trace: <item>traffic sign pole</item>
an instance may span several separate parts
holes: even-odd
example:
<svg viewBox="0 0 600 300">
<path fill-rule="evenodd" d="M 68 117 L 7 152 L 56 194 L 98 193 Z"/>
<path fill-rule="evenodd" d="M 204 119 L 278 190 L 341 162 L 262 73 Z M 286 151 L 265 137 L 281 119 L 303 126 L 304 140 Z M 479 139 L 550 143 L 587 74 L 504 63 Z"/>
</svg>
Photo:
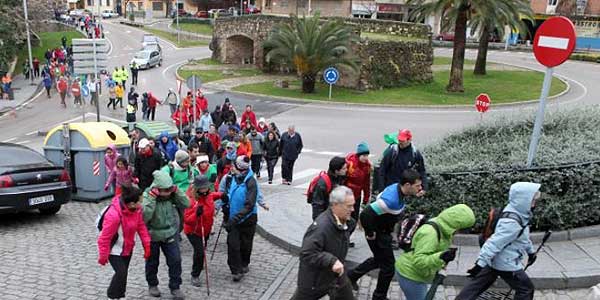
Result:
<svg viewBox="0 0 600 300">
<path fill-rule="evenodd" d="M 539 143 L 543 121 L 544 121 L 546 101 L 550 90 L 553 76 L 553 68 L 547 68 L 545 73 L 539 106 L 535 122 L 531 140 L 529 147 L 528 154 L 527 163 L 527 167 L 531 167 L 535 157 Z"/>
<path fill-rule="evenodd" d="M 100 96 L 98 84 L 98 77 L 97 62 L 96 41 L 96 37 L 94 33 L 93 44 L 93 51 L 94 71 L 94 84 L 96 87 L 97 98 L 96 101 L 96 108 L 97 122 L 100 122 L 100 115 L 99 100 Z"/>
<path fill-rule="evenodd" d="M 332 92 L 332 84 L 329 84 L 329 100 L 331 100 Z"/>
</svg>

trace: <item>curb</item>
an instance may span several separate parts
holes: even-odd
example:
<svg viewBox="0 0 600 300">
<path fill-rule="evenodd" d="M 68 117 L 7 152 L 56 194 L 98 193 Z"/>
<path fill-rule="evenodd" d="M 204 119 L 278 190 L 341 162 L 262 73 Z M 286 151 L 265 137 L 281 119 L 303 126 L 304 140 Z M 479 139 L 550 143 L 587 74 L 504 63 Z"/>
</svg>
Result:
<svg viewBox="0 0 600 300">
<path fill-rule="evenodd" d="M 38 97 L 43 88 L 43 84 L 41 81 L 37 86 L 35 90 L 32 95 L 27 98 L 19 104 L 16 105 L 7 110 L 0 111 L 0 118 L 3 117 L 8 113 L 13 110 L 17 110 L 18 111 L 30 103 L 33 99 Z"/>
</svg>

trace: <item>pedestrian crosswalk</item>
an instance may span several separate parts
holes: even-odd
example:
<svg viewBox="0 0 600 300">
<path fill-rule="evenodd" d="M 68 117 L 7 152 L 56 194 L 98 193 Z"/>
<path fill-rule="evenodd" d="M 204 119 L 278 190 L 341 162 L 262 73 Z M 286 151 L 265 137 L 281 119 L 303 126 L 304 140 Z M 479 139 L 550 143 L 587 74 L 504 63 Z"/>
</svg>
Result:
<svg viewBox="0 0 600 300">
<path fill-rule="evenodd" d="M 307 189 L 311 180 L 322 170 L 318 169 L 309 168 L 299 171 L 298 171 L 293 174 L 292 187 L 298 189 Z M 274 172 L 273 184 L 281 184 L 282 180 L 281 175 L 281 167 L 277 166 Z M 261 171 L 261 177 L 259 180 L 259 185 L 268 186 L 268 176 L 266 170 L 263 168 Z"/>
</svg>

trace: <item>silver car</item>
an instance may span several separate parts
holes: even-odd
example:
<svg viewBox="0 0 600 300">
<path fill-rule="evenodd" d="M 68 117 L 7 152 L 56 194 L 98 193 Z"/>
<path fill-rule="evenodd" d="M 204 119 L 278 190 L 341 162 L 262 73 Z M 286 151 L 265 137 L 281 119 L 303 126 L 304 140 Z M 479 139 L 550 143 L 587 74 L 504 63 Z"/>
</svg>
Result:
<svg viewBox="0 0 600 300">
<path fill-rule="evenodd" d="M 135 62 L 139 67 L 141 69 L 148 69 L 155 66 L 162 66 L 162 56 L 161 52 L 154 50 L 155 51 L 149 50 L 143 50 L 136 53 L 131 63 Z"/>
</svg>

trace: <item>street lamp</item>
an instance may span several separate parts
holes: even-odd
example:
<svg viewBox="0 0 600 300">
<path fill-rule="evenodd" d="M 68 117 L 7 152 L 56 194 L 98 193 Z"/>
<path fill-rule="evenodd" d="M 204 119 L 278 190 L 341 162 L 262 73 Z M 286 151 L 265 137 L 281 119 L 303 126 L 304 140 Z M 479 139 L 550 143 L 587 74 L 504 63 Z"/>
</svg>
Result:
<svg viewBox="0 0 600 300">
<path fill-rule="evenodd" d="M 36 85 L 34 84 L 33 71 L 32 54 L 30 33 L 29 22 L 28 17 L 27 0 L 23 0 L 24 15 L 25 19 L 26 31 L 28 47 L 28 51 L 29 63 L 30 71 L 31 85 Z"/>
</svg>

